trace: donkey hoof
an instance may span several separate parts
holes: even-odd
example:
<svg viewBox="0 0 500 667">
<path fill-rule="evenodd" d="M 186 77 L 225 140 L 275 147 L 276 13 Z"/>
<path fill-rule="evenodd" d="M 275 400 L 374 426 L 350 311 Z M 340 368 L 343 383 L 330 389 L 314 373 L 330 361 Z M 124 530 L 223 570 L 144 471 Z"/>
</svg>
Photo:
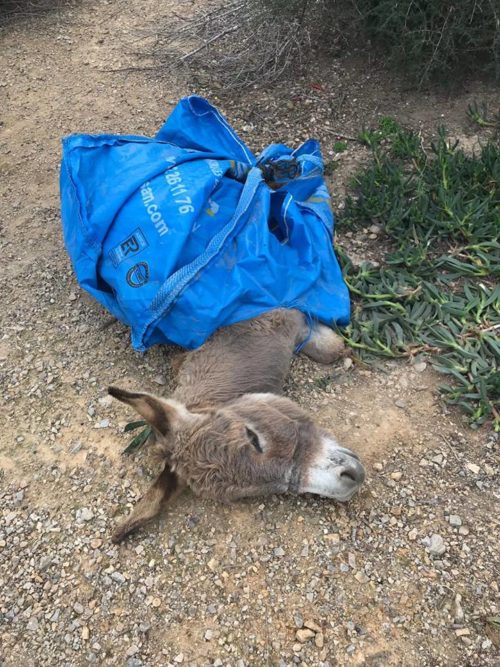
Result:
<svg viewBox="0 0 500 667">
<path fill-rule="evenodd" d="M 337 359 L 343 356 L 345 347 L 343 339 L 330 328 L 322 324 L 318 324 L 314 329 L 309 340 L 303 348 L 303 352 L 314 361 L 324 364 L 331 364 Z"/>
</svg>

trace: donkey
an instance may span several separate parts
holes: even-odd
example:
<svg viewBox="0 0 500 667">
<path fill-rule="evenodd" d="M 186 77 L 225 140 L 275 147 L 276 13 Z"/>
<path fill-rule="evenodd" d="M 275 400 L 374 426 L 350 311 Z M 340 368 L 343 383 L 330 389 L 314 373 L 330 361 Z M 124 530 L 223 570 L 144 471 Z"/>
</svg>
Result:
<svg viewBox="0 0 500 667">
<path fill-rule="evenodd" d="M 310 327 L 301 311 L 290 309 L 277 309 L 255 318 L 220 329 L 199 349 L 185 354 L 178 372 L 178 385 L 171 398 L 166 399 L 144 393 L 133 393 L 114 387 L 109 387 L 109 394 L 132 407 L 152 426 L 156 449 L 162 463 L 162 471 L 127 519 L 114 532 L 112 539 L 116 543 L 157 515 L 163 503 L 188 486 L 195 494 L 229 503 L 247 497 L 289 492 L 297 494 L 312 493 L 342 501 L 348 501 L 364 481 L 365 471 L 356 454 L 340 446 L 331 434 L 316 426 L 308 414 L 291 400 L 280 395 L 295 349 L 305 339 L 302 351 L 312 359 L 321 363 L 331 363 L 342 351 L 342 341 L 331 329 L 320 323 Z"/>
</svg>

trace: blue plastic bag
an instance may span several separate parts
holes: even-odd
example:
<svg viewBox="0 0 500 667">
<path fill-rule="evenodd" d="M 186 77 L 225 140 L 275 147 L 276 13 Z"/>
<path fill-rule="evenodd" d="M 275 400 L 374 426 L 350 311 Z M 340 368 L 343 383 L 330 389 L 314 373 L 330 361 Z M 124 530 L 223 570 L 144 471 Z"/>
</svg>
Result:
<svg viewBox="0 0 500 667">
<path fill-rule="evenodd" d="M 61 207 L 65 243 L 80 285 L 132 330 L 132 345 L 142 351 L 154 344 L 171 342 L 190 349 L 200 346 L 216 329 L 279 307 L 293 307 L 326 324 L 346 325 L 349 320 L 349 297 L 332 246 L 333 220 L 330 199 L 323 177 L 323 163 L 318 143 L 310 140 L 294 151 L 283 145 L 271 145 L 256 159 L 219 112 L 203 98 L 192 96 L 181 100 L 155 138 L 107 135 L 73 135 L 64 139 L 61 172 Z"/>
</svg>

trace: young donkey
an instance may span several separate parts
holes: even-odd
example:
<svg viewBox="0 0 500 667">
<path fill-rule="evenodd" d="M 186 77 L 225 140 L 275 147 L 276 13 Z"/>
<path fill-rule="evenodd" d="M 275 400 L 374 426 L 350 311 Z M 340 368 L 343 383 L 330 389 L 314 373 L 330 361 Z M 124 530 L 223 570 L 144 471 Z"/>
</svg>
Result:
<svg viewBox="0 0 500 667">
<path fill-rule="evenodd" d="M 199 349 L 186 355 L 179 371 L 177 388 L 170 399 L 110 387 L 109 394 L 130 405 L 152 425 L 162 461 L 162 472 L 128 518 L 112 535 L 115 543 L 159 513 L 162 503 L 187 485 L 197 494 L 227 502 L 251 496 L 282 493 L 313 493 L 343 501 L 349 500 L 365 479 L 364 469 L 355 453 L 338 445 L 333 436 L 315 425 L 306 412 L 290 400 L 280 395 L 296 346 L 308 336 L 309 329 L 302 312 L 280 309 L 219 330 Z M 316 325 L 302 351 L 308 356 L 322 363 L 331 363 L 339 352 L 339 339 L 328 326 Z"/>
</svg>

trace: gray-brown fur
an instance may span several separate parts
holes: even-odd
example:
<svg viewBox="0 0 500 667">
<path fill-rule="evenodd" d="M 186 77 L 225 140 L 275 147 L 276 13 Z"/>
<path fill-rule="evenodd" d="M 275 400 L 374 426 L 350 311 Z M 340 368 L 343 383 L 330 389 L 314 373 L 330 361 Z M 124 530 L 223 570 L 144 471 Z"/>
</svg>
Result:
<svg viewBox="0 0 500 667">
<path fill-rule="evenodd" d="M 189 486 L 196 494 L 229 502 L 245 497 L 290 491 L 298 492 L 301 480 L 307 487 L 309 469 L 318 477 L 318 469 L 314 462 L 324 449 L 326 434 L 316 426 L 306 413 L 289 399 L 279 396 L 296 347 L 309 333 L 303 315 L 297 311 L 280 309 L 220 330 L 198 350 L 186 354 L 179 370 L 178 385 L 171 399 L 167 399 L 110 388 L 110 394 L 131 405 L 152 424 L 156 437 L 156 447 L 162 461 L 163 471 L 126 521 L 115 532 L 113 539 L 118 541 L 157 514 L 163 502 L 172 496 L 174 490 Z M 311 337 L 304 350 L 317 360 L 330 363 L 342 349 L 333 333 L 325 328 Z M 328 465 L 339 467 L 334 455 L 329 455 Z M 342 448 L 338 448 L 340 458 L 347 456 Z M 319 479 L 324 474 L 320 468 Z"/>
</svg>

